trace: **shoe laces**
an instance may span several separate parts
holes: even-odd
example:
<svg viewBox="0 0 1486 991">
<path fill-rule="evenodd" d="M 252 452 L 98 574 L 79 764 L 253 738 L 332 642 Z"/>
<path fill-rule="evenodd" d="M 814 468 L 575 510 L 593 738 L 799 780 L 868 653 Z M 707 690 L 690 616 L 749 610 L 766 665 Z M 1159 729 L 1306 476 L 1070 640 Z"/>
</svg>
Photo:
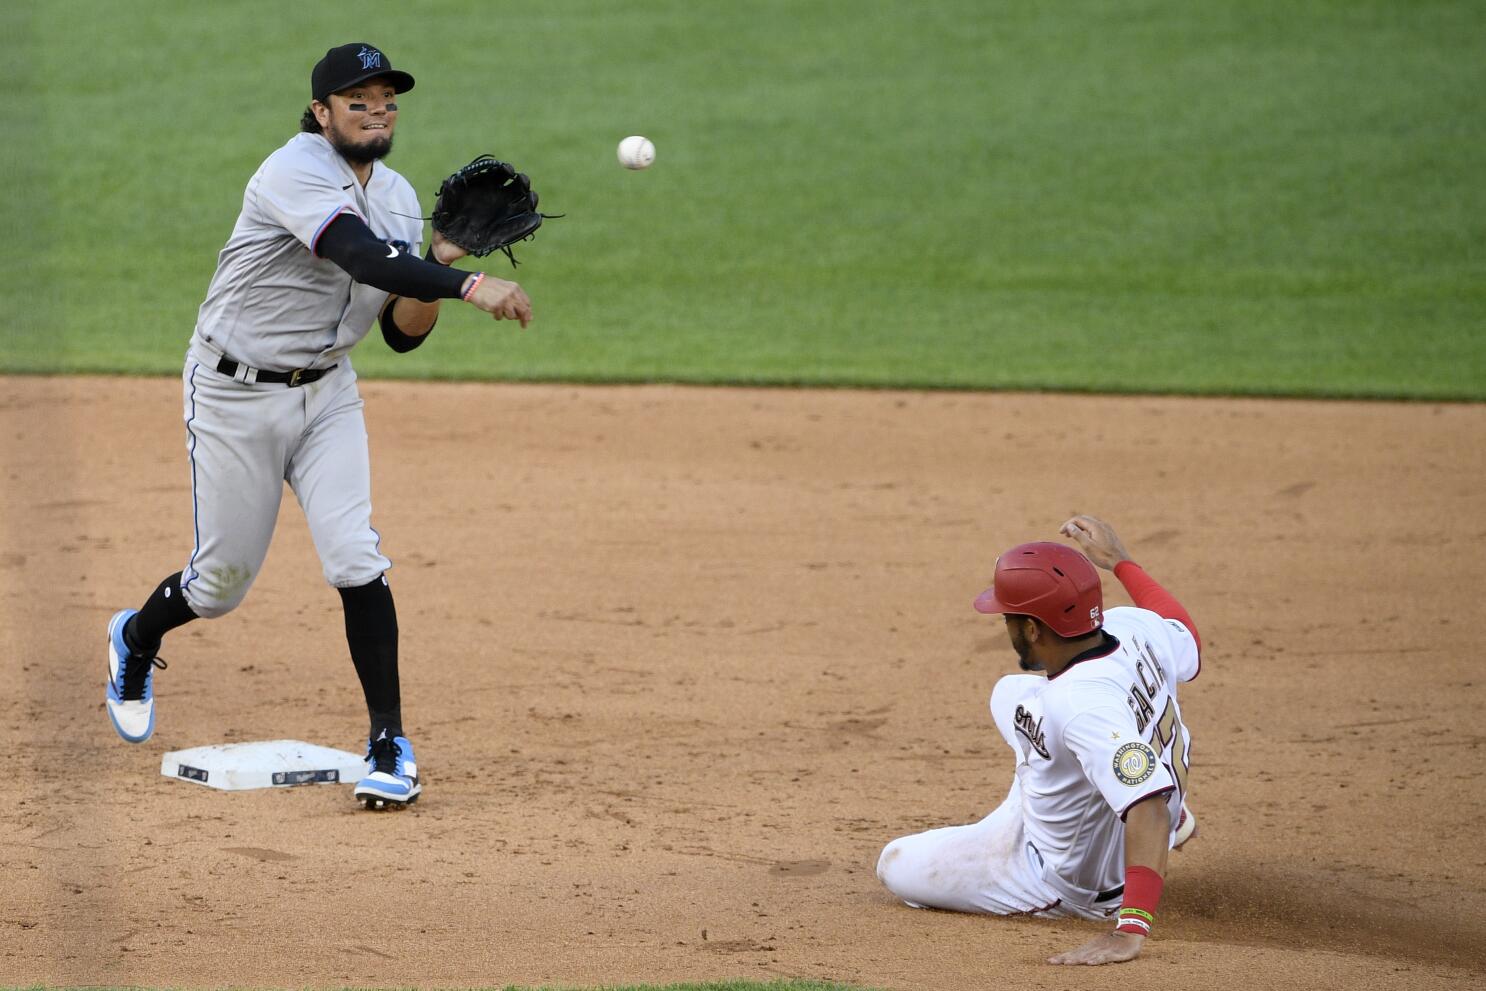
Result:
<svg viewBox="0 0 1486 991">
<path fill-rule="evenodd" d="M 398 772 L 398 760 L 401 755 L 401 749 L 395 741 L 384 736 L 372 742 L 370 746 L 370 758 L 373 772 L 380 772 L 396 776 Z"/>
<path fill-rule="evenodd" d="M 143 699 L 147 680 L 153 668 L 165 669 L 169 666 L 164 659 L 157 656 L 131 654 L 125 659 L 120 697 L 126 701 L 137 701 Z"/>
</svg>

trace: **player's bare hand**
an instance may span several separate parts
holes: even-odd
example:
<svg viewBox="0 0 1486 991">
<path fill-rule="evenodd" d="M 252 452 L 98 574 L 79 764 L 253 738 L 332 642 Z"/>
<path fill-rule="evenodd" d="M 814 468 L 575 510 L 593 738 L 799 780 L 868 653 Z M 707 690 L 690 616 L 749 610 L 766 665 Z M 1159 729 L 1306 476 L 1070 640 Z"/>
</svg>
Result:
<svg viewBox="0 0 1486 991">
<path fill-rule="evenodd" d="M 431 244 L 432 255 L 441 264 L 448 265 L 467 254 L 466 250 L 443 237 L 439 232 L 434 231 Z"/>
<path fill-rule="evenodd" d="M 532 319 L 532 310 L 529 298 L 517 283 L 496 278 L 487 275 L 476 288 L 469 302 L 497 319 L 518 319 L 524 329 Z"/>
<path fill-rule="evenodd" d="M 1076 541 L 1085 555 L 1097 566 L 1111 570 L 1121 561 L 1132 560 L 1111 526 L 1103 521 L 1089 515 L 1079 515 L 1068 520 L 1060 528 L 1060 532 Z"/>
<path fill-rule="evenodd" d="M 1093 939 L 1078 948 L 1050 957 L 1048 963 L 1060 965 L 1098 965 L 1130 961 L 1140 953 L 1145 936 L 1111 931 Z"/>
</svg>

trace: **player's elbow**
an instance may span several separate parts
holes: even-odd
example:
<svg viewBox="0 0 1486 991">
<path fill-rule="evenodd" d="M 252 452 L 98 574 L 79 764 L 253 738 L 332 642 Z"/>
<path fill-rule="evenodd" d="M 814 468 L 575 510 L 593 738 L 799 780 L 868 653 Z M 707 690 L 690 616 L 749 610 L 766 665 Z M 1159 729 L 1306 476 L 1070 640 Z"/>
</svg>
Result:
<svg viewBox="0 0 1486 991">
<path fill-rule="evenodd" d="M 1144 797 L 1127 807 L 1123 815 L 1127 828 L 1133 824 L 1167 820 L 1170 816 L 1167 801 L 1171 793 L 1170 787 Z"/>
</svg>

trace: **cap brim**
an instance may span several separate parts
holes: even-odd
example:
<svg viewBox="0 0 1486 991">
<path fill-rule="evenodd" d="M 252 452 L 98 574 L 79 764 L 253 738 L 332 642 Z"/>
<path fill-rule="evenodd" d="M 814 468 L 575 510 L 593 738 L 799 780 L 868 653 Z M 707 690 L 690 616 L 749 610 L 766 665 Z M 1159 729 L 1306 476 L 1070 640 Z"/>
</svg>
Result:
<svg viewBox="0 0 1486 991">
<path fill-rule="evenodd" d="M 373 78 L 385 78 L 391 82 L 395 92 L 399 94 L 407 92 L 414 88 L 415 82 L 414 77 L 408 73 L 397 70 L 379 69 L 373 69 L 340 85 L 334 90 L 329 92 L 338 92 L 348 89 Z M 316 97 L 323 102 L 324 97 Z"/>
<path fill-rule="evenodd" d="M 1009 611 L 996 599 L 993 587 L 987 589 L 974 600 L 974 607 L 976 611 L 986 614 L 1001 614 Z"/>
</svg>

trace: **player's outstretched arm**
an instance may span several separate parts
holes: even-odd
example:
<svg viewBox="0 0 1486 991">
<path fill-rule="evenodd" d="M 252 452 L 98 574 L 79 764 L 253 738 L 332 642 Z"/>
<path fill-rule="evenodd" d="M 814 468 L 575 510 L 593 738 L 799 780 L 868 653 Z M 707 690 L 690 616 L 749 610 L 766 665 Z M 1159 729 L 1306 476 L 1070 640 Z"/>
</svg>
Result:
<svg viewBox="0 0 1486 991">
<path fill-rule="evenodd" d="M 1127 811 L 1125 826 L 1125 849 L 1126 877 L 1124 897 L 1118 927 L 1074 949 L 1049 958 L 1049 963 L 1064 965 L 1097 965 L 1129 961 L 1139 955 L 1154 918 L 1168 861 L 1170 824 L 1165 791 L 1142 800 Z"/>
<path fill-rule="evenodd" d="M 1060 532 L 1076 541 L 1085 555 L 1096 565 L 1114 573 L 1138 607 L 1150 610 L 1165 618 L 1177 620 L 1190 632 L 1200 651 L 1201 637 L 1190 615 L 1180 602 L 1135 563 L 1110 525 L 1092 516 L 1080 515 L 1067 520 L 1060 528 Z"/>
<path fill-rule="evenodd" d="M 463 284 L 462 296 L 468 302 L 497 319 L 518 319 L 524 329 L 533 317 L 529 298 L 517 283 L 492 277 L 484 273 L 469 273 Z M 431 329 L 438 316 L 439 300 L 422 301 L 397 297 L 394 302 L 391 312 L 395 326 L 411 337 L 425 334 Z"/>
<path fill-rule="evenodd" d="M 1107 523 L 1092 516 L 1080 515 L 1067 520 L 1059 529 L 1062 534 L 1075 540 L 1084 554 L 1097 566 L 1112 571 L 1120 562 L 1132 560 L 1113 528 Z"/>
<path fill-rule="evenodd" d="M 460 296 L 468 273 L 423 260 L 379 239 L 359 217 L 347 212 L 339 215 L 326 227 L 312 247 L 316 254 L 333 262 L 359 283 L 369 285 L 400 297 L 429 301 Z"/>
<path fill-rule="evenodd" d="M 533 317 L 530 301 L 522 288 L 516 283 L 480 273 L 470 276 L 474 283 L 467 287 L 465 300 L 497 319 L 516 319 L 524 329 Z"/>
</svg>

